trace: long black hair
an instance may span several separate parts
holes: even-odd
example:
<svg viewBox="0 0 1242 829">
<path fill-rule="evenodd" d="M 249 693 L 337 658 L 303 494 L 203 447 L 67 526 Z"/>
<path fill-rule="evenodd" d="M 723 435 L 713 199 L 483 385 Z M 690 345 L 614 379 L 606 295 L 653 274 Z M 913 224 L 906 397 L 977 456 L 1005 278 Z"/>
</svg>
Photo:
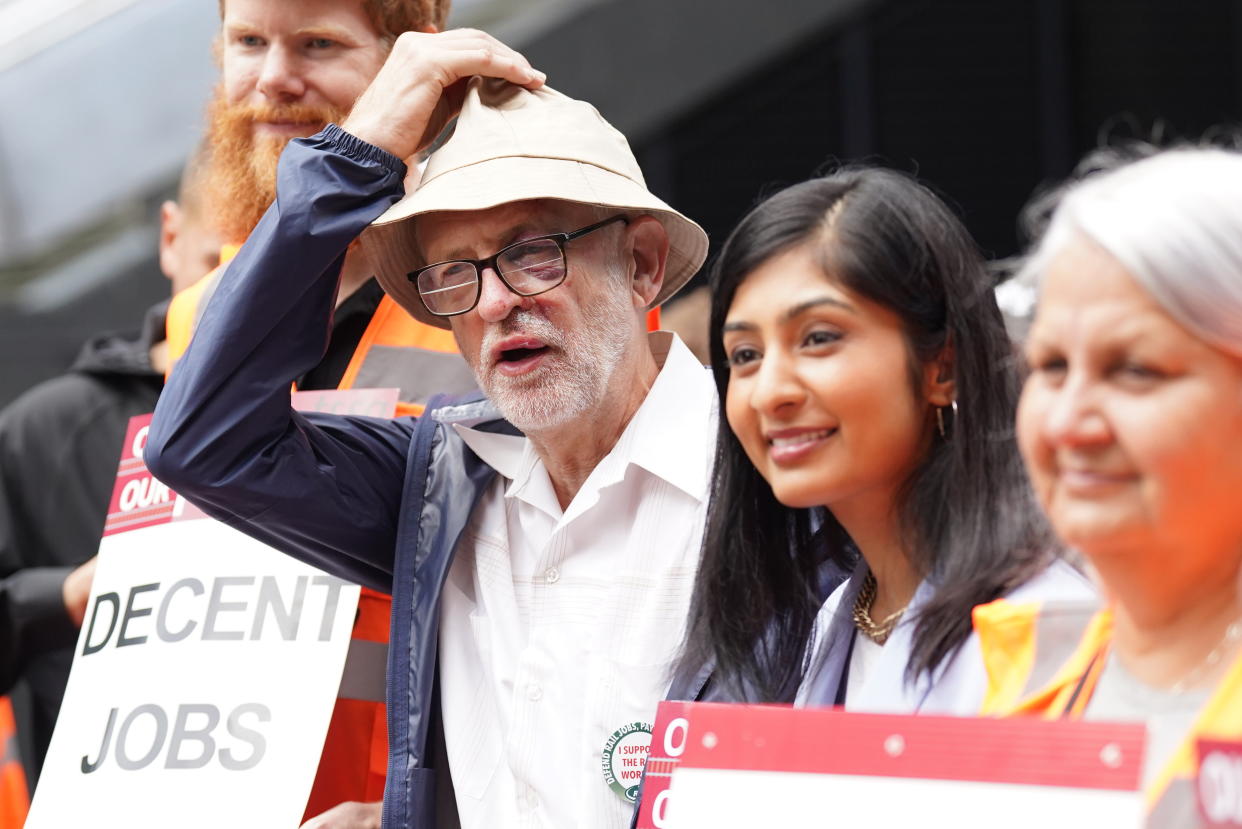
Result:
<svg viewBox="0 0 1242 829">
<path fill-rule="evenodd" d="M 907 175 L 879 168 L 849 168 L 785 189 L 755 207 L 729 236 L 713 268 L 710 355 L 722 411 L 730 377 L 721 331 L 738 286 L 761 264 L 790 249 L 807 245 L 825 274 L 850 290 L 895 312 L 901 319 L 911 355 L 911 383 L 915 383 L 923 365 L 951 349 L 958 407 L 956 417 L 944 411 L 947 439 L 936 438 L 903 487 L 896 510 L 912 565 L 935 589 L 917 617 L 907 679 L 932 670 L 955 652 L 971 632 L 971 608 L 1007 593 L 1045 566 L 1055 545 L 1030 490 L 1014 440 L 1014 417 L 1019 384 L 1014 355 L 980 253 L 960 221 L 931 191 Z M 822 598 L 817 581 L 821 566 L 830 558 L 848 568 L 858 552 L 831 512 L 788 508 L 779 503 L 731 430 L 722 424 L 718 434 L 712 496 L 684 652 L 688 664 L 715 664 L 714 678 L 737 696 L 764 701 L 786 700 L 804 675 L 807 645 Z"/>
</svg>

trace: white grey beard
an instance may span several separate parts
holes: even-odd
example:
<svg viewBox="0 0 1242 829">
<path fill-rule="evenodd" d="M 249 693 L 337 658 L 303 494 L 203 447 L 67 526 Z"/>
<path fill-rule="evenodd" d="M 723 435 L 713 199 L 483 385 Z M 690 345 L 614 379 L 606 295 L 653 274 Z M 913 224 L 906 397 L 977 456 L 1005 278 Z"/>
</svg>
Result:
<svg viewBox="0 0 1242 829">
<path fill-rule="evenodd" d="M 511 380 L 493 372 L 485 378 L 479 377 L 481 387 L 507 420 L 524 433 L 531 434 L 558 428 L 592 411 L 604 401 L 610 381 L 624 358 L 632 324 L 633 311 L 623 290 L 609 290 L 599 302 L 585 310 L 582 330 L 567 332 L 557 329 L 546 318 L 524 310 L 515 311 L 505 326 L 486 334 L 480 354 L 490 354 L 495 341 L 511 335 L 515 330 L 538 337 L 554 351 L 549 356 L 553 365 L 540 369 L 537 377 L 527 382 L 520 379 Z"/>
<path fill-rule="evenodd" d="M 598 375 L 594 376 L 585 373 L 580 365 L 562 365 L 530 385 L 519 387 L 495 387 L 484 390 L 505 418 L 525 434 L 535 434 L 560 427 L 587 412 L 596 401 L 595 389 L 600 385 Z"/>
</svg>

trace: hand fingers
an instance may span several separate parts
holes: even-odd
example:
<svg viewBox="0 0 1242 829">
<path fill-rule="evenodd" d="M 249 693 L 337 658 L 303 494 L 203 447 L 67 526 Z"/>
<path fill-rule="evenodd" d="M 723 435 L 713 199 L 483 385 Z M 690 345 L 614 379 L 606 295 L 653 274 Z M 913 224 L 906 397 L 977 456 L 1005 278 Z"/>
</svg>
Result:
<svg viewBox="0 0 1242 829">
<path fill-rule="evenodd" d="M 447 59 L 444 65 L 451 70 L 454 75 L 453 81 L 476 75 L 504 80 L 531 89 L 540 88 L 546 79 L 546 75 L 530 66 L 524 57 L 515 53 L 497 53 L 487 48 L 456 53 Z"/>
<path fill-rule="evenodd" d="M 477 75 L 502 80 L 533 90 L 544 84 L 545 75 L 533 68 L 524 56 L 489 35 L 473 30 L 454 30 L 441 34 L 406 32 L 400 36 L 384 66 L 358 101 L 342 126 L 351 133 L 402 158 L 407 158 L 433 138 L 460 107 L 462 96 L 453 92 L 461 80 Z"/>
<path fill-rule="evenodd" d="M 476 29 L 449 30 L 439 35 L 422 36 L 417 40 L 411 39 L 409 46 L 415 55 L 438 66 L 442 73 L 442 84 L 447 87 L 460 79 L 474 75 L 498 78 L 533 89 L 542 85 L 547 76 L 535 69 L 523 55 L 490 35 Z M 431 54 L 433 48 L 437 54 Z"/>
<path fill-rule="evenodd" d="M 503 73 L 493 77 L 502 77 L 506 80 L 535 88 L 542 85 L 547 75 L 533 67 L 525 56 L 485 32 L 477 32 L 483 42 L 483 62 L 492 64 L 495 69 Z M 529 79 L 524 81 L 520 79 L 522 76 Z"/>
</svg>

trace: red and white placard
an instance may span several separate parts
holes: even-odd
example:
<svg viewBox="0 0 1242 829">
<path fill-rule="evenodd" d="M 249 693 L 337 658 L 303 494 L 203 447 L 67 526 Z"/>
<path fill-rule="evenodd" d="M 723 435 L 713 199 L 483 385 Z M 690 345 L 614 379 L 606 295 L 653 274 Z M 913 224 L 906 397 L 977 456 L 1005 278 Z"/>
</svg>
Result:
<svg viewBox="0 0 1242 829">
<path fill-rule="evenodd" d="M 857 714 L 828 709 L 792 709 L 788 707 L 666 703 L 676 727 L 672 748 L 680 752 L 666 793 L 647 782 L 654 799 L 640 808 L 643 829 L 759 829 L 763 827 L 883 826 L 1026 827 L 1046 829 L 1050 826 L 1141 827 L 1145 810 L 1139 785 L 1146 736 L 1144 726 L 1086 722 Z M 653 747 L 662 738 L 657 724 Z"/>
<path fill-rule="evenodd" d="M 305 808 L 340 683 L 357 607 L 359 588 L 299 562 L 203 515 L 149 474 L 141 457 L 150 416 L 132 420 L 123 450 L 94 581 L 65 697 L 26 825 L 27 829 L 99 826 L 151 829 L 237 826 L 296 829 Z M 327 400 L 335 410 L 395 410 L 396 390 L 334 392 Z"/>
<path fill-rule="evenodd" d="M 178 496 L 147 471 L 143 454 L 152 415 L 143 415 L 131 418 L 123 445 L 117 476 L 106 519 L 104 532 L 105 536 L 178 520 L 204 518 L 202 511 Z M 397 389 L 349 389 L 294 392 L 291 397 L 292 407 L 300 411 L 326 412 L 334 414 L 391 417 L 395 411 L 399 393 Z"/>
<path fill-rule="evenodd" d="M 697 707 L 695 703 L 666 701 L 660 704 L 654 726 L 648 759 L 645 765 L 641 800 L 638 806 L 637 829 L 663 829 L 667 824 L 667 815 L 672 777 L 686 748 L 689 731 L 688 714 Z"/>
</svg>

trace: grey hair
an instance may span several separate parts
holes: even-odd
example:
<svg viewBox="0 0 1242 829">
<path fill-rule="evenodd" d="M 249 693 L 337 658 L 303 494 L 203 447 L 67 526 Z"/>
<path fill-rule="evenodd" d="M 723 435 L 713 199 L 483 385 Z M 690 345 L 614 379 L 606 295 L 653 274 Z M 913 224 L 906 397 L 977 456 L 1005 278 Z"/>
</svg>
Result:
<svg viewBox="0 0 1242 829">
<path fill-rule="evenodd" d="M 1201 339 L 1229 353 L 1242 356 L 1242 154 L 1214 148 L 1172 149 L 1087 178 L 1064 191 L 1038 244 L 1018 272 L 1014 280 L 1018 285 L 1035 286 L 1052 258 L 1075 238 L 1086 238 L 1113 256 L 1174 319 Z"/>
</svg>

